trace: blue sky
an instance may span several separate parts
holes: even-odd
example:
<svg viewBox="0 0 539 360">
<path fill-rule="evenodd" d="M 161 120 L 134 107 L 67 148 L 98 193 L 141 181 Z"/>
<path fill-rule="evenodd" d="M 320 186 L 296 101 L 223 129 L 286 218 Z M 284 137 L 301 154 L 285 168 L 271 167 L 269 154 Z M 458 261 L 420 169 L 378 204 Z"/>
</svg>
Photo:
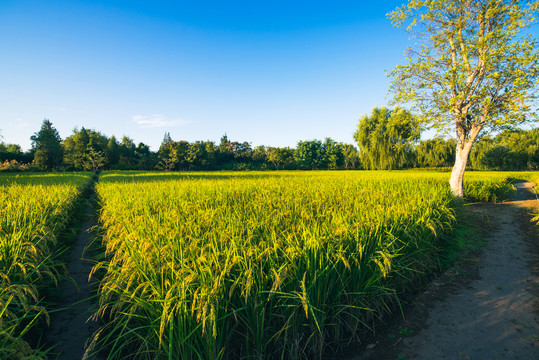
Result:
<svg viewBox="0 0 539 360">
<path fill-rule="evenodd" d="M 30 136 L 38 130 L 44 117 L 50 119 L 63 138 L 69 136 L 74 128 L 85 126 L 119 138 L 126 135 L 157 150 L 165 132 L 169 132 L 174 140 L 211 140 L 217 142 L 225 132 L 231 140 L 251 142 L 253 146 L 262 145 L 294 147 L 299 140 L 331 138 L 350 144 L 359 118 L 374 107 L 387 104 L 388 79 L 385 71 L 404 61 L 403 54 L 408 44 L 408 36 L 403 30 L 394 28 L 385 15 L 404 1 L 138 1 L 20 1 L 2 0 L 0 4 L 0 42 L 2 49 L 0 60 L 0 127 L 4 142 L 21 144 L 24 149 L 30 148 Z"/>
</svg>

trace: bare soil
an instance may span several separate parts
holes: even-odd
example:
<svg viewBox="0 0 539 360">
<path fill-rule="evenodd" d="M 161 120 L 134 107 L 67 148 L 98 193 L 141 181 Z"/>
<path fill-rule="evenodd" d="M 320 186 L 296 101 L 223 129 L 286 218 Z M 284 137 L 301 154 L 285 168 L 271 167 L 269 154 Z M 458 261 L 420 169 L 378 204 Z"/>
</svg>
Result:
<svg viewBox="0 0 539 360">
<path fill-rule="evenodd" d="M 467 211 L 484 220 L 483 226 L 486 232 L 486 243 L 479 253 L 469 254 L 452 268 L 429 285 L 426 290 L 405 307 L 404 319 L 394 319 L 363 349 L 350 360 L 381 359 L 460 359 L 465 360 L 488 359 L 539 359 L 539 226 L 532 224 L 529 208 L 539 208 L 539 202 L 530 191 L 532 183 L 524 182 L 517 185 L 515 200 L 498 204 L 475 204 L 467 206 Z"/>
<path fill-rule="evenodd" d="M 95 286 L 88 280 L 93 263 L 86 255 L 86 250 L 91 241 L 92 218 L 94 213 L 94 199 L 95 195 L 91 195 L 85 210 L 84 219 L 75 241 L 71 245 L 71 249 L 66 264 L 69 278 L 61 286 L 61 296 L 57 305 L 57 310 L 51 313 L 50 326 L 47 337 L 47 341 L 54 346 L 52 355 L 56 355 L 58 360 L 66 360 L 83 359 L 87 357 L 85 351 L 87 343 L 99 325 L 90 319 L 93 313 L 92 308 L 92 297 L 95 293 Z"/>
</svg>

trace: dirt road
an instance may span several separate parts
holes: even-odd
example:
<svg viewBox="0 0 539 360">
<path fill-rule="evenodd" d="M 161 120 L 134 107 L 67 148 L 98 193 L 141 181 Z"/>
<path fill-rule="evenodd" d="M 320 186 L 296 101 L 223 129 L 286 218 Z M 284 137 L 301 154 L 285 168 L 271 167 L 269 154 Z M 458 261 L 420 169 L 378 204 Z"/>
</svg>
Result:
<svg viewBox="0 0 539 360">
<path fill-rule="evenodd" d="M 530 223 L 527 207 L 539 207 L 539 202 L 529 190 L 532 184 L 523 182 L 517 186 L 518 191 L 514 201 L 497 204 L 481 204 L 469 206 L 469 211 L 478 213 L 488 221 L 485 246 L 478 255 L 466 260 L 434 282 L 407 309 L 406 320 L 394 324 L 362 353 L 353 359 L 453 359 L 457 360 L 498 359 L 539 359 L 539 227 Z"/>
<path fill-rule="evenodd" d="M 85 250 L 91 240 L 91 220 L 94 212 L 92 196 L 89 200 L 89 204 L 85 210 L 85 217 L 77 237 L 71 247 L 70 253 L 66 261 L 66 265 L 70 279 L 66 280 L 62 286 L 62 295 L 57 306 L 59 310 L 51 314 L 51 325 L 47 339 L 50 344 L 54 345 L 53 352 L 59 355 L 57 360 L 78 360 L 84 358 L 86 345 L 92 334 L 97 328 L 97 324 L 88 320 L 93 313 L 91 298 L 94 293 L 92 285 L 88 280 L 93 263 L 87 258 Z"/>
</svg>

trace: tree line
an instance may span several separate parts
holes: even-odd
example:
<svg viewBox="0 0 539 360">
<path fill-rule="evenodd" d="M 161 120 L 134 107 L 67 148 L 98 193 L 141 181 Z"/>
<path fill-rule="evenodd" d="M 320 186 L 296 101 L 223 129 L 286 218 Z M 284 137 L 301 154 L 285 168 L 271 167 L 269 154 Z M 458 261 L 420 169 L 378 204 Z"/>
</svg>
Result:
<svg viewBox="0 0 539 360">
<path fill-rule="evenodd" d="M 44 120 L 40 129 L 31 138 L 33 147 L 24 153 L 19 145 L 0 142 L 0 171 L 99 170 L 151 170 L 174 171 L 223 170 L 308 170 L 367 169 L 450 168 L 455 162 L 455 140 L 439 138 L 420 140 L 421 130 L 419 124 L 409 111 L 398 107 L 392 110 L 383 107 L 373 109 L 372 114 L 360 119 L 354 137 L 358 146 L 337 142 L 332 139 L 299 141 L 295 148 L 263 146 L 252 147 L 250 143 L 233 141 L 224 135 L 218 144 L 211 141 L 176 141 L 166 132 L 158 151 L 151 151 L 148 145 L 141 142 L 137 144 L 127 136 L 118 139 L 114 136 L 109 137 L 93 129 L 75 129 L 71 135 L 63 140 L 49 120 Z M 539 170 L 539 129 L 528 130 L 506 130 L 494 136 L 485 135 L 472 152 L 469 162 L 472 168 L 484 170 Z"/>
<path fill-rule="evenodd" d="M 451 138 L 447 139 L 437 137 L 420 141 L 421 131 L 421 120 L 414 116 L 407 110 L 397 106 L 392 110 L 385 107 L 374 108 L 370 116 L 365 115 L 360 120 L 354 138 L 359 146 L 360 168 L 373 169 L 434 168 L 449 168 L 454 166 L 456 155 L 457 140 Z M 539 170 L 539 129 L 526 130 L 515 128 L 510 128 L 494 134 L 485 132 L 479 136 L 479 140 L 471 150 L 469 162 L 471 168 L 477 170 Z"/>
</svg>

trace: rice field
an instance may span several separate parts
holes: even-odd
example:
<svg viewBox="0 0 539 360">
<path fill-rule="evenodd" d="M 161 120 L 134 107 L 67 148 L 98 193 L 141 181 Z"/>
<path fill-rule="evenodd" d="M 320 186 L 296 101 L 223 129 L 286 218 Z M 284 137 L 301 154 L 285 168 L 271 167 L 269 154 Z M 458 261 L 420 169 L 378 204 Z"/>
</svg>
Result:
<svg viewBox="0 0 539 360">
<path fill-rule="evenodd" d="M 443 235 L 455 225 L 458 203 L 453 200 L 447 184 L 448 173 L 418 172 L 326 172 L 214 173 L 104 173 L 97 188 L 100 204 L 104 257 L 94 269 L 100 276 L 99 315 L 107 324 L 96 337 L 96 347 L 106 348 L 111 359 L 136 354 L 139 358 L 166 359 L 317 358 L 361 337 L 373 324 L 374 320 L 398 308 L 398 294 L 438 267 L 448 244 Z M 466 191 L 479 200 L 501 200 L 513 190 L 506 173 L 470 173 Z"/>
<path fill-rule="evenodd" d="M 0 359 L 24 359 L 39 356 L 40 351 L 32 349 L 22 337 L 34 327 L 47 321 L 48 315 L 46 307 L 42 305 L 40 291 L 46 286 L 55 285 L 62 269 L 56 260 L 55 255 L 58 249 L 58 237 L 67 225 L 84 190 L 91 182 L 90 174 L 0 174 L 0 254 Z"/>
<path fill-rule="evenodd" d="M 399 310 L 399 296 L 444 267 L 447 253 L 454 250 L 449 236 L 457 221 L 461 203 L 451 196 L 447 181 L 450 173 L 419 171 L 355 171 L 166 173 L 124 172 L 103 172 L 97 184 L 99 228 L 96 240 L 101 253 L 91 274 L 99 283 L 95 317 L 104 324 L 94 336 L 91 347 L 109 359 L 318 359 L 364 337 L 366 332 L 373 331 L 378 319 Z M 46 358 L 46 351 L 33 350 L 22 337 L 35 326 L 42 326 L 49 319 L 42 299 L 41 288 L 55 284 L 62 275 L 62 266 L 56 256 L 59 248 L 58 237 L 64 231 L 84 191 L 93 181 L 89 173 L 0 175 L 1 222 L 0 263 L 0 358 Z M 465 189 L 470 199 L 481 201 L 502 201 L 513 193 L 512 178 L 537 178 L 535 173 L 468 172 Z"/>
</svg>

